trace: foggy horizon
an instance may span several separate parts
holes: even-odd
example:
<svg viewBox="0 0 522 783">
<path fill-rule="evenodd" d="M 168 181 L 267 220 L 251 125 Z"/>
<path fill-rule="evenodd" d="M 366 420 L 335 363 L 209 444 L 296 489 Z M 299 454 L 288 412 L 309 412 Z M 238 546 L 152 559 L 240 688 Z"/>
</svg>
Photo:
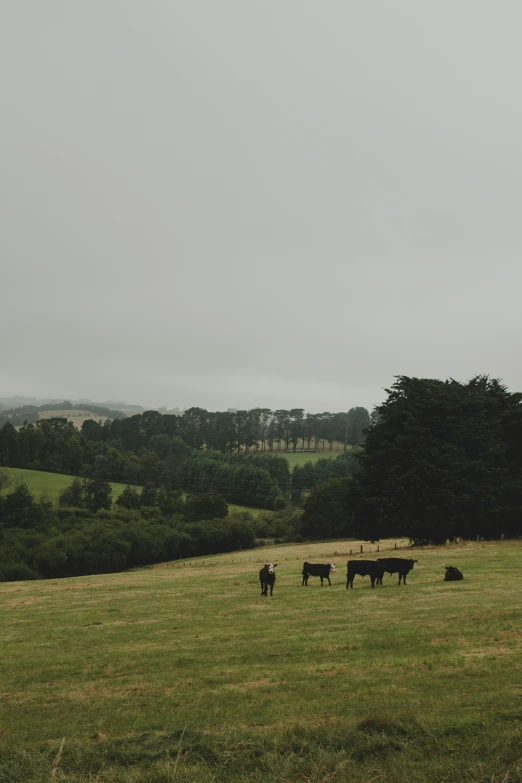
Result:
<svg viewBox="0 0 522 783">
<path fill-rule="evenodd" d="M 483 0 L 443 0 L 433 8 L 411 0 L 383 0 L 375 5 L 330 0 L 320 5 L 309 0 L 177 3 L 109 0 L 87 5 L 29 2 L 5 6 L 0 37 L 0 82 L 4 101 L 0 140 L 2 163 L 0 254 L 3 293 L 0 320 L 4 348 L 0 373 L 0 396 L 124 401 L 145 407 L 227 409 L 260 407 L 339 411 L 380 404 L 397 374 L 464 381 L 480 373 L 501 379 L 511 391 L 522 391 L 520 289 L 522 155 L 521 50 L 518 41 L 522 8 L 512 0 L 495 6 Z"/>
</svg>

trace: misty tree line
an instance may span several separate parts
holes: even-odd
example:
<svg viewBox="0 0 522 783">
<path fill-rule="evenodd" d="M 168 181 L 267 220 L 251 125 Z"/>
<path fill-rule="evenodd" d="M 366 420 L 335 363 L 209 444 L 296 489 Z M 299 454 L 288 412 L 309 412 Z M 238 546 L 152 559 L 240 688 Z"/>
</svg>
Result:
<svg viewBox="0 0 522 783">
<path fill-rule="evenodd" d="M 330 477 L 351 475 L 354 469 L 353 451 L 341 451 L 336 459 L 321 459 L 313 466 L 297 467 L 290 473 L 288 461 L 280 455 L 259 449 L 250 452 L 224 451 L 192 448 L 184 441 L 177 416 L 165 416 L 155 412 L 149 412 L 103 425 L 87 420 L 80 433 L 67 419 L 56 418 L 25 425 L 18 430 L 8 421 L 0 430 L 0 465 L 53 472 L 136 485 L 150 484 L 193 493 L 220 493 L 230 502 L 259 508 L 280 509 L 290 503 L 300 505 L 305 490 Z"/>
<path fill-rule="evenodd" d="M 36 424 L 39 420 L 39 413 L 44 412 L 66 410 L 86 410 L 92 413 L 112 419 L 120 419 L 125 418 L 125 414 L 120 411 L 110 409 L 90 403 L 80 404 L 73 404 L 69 401 L 65 400 L 61 403 L 47 403 L 39 406 L 27 405 L 9 409 L 0 409 L 0 428 L 4 424 L 9 421 L 15 426 L 21 426 L 26 423 L 31 423 Z"/>
<path fill-rule="evenodd" d="M 360 407 L 351 408 L 348 412 L 305 413 L 301 408 L 273 411 L 266 408 L 220 412 L 212 412 L 196 407 L 190 408 L 181 415 L 167 414 L 151 411 L 127 417 L 121 412 L 90 404 L 72 404 L 69 400 L 59 404 L 47 404 L 39 407 L 28 405 L 0 413 L 0 427 L 9 421 L 15 426 L 38 423 L 39 411 L 68 410 L 86 410 L 108 418 L 103 425 L 93 420 L 85 420 L 82 428 L 91 440 L 113 443 L 116 447 L 137 451 L 154 435 L 179 436 L 191 448 L 199 449 L 203 448 L 223 452 L 243 451 L 316 450 L 333 449 L 335 443 L 341 443 L 345 450 L 349 445 L 354 446 L 364 442 L 364 430 L 369 426 L 371 418 L 366 408 Z"/>
<path fill-rule="evenodd" d="M 92 440 L 107 441 L 128 450 L 139 451 L 151 437 L 163 435 L 180 437 L 188 447 L 195 449 L 205 448 L 225 453 L 239 451 L 310 450 L 332 449 L 335 442 L 340 442 L 345 449 L 350 445 L 358 445 L 364 441 L 364 430 L 369 426 L 371 418 L 366 408 L 360 407 L 351 408 L 348 412 L 305 414 L 304 409 L 279 410 L 273 411 L 266 408 L 220 412 L 210 412 L 201 408 L 193 407 L 184 412 L 181 416 L 150 411 L 122 419 L 102 424 L 89 420 L 85 421 L 82 430 Z"/>
</svg>

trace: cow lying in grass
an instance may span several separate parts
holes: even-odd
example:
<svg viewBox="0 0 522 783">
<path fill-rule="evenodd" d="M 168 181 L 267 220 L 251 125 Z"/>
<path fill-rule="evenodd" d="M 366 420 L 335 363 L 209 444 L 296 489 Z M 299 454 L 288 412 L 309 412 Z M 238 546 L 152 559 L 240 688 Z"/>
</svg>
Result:
<svg viewBox="0 0 522 783">
<path fill-rule="evenodd" d="M 463 575 L 459 569 L 455 567 L 451 566 L 446 567 L 446 573 L 443 581 L 459 581 L 463 579 Z"/>
<path fill-rule="evenodd" d="M 265 564 L 259 573 L 259 577 L 261 586 L 261 596 L 268 596 L 268 587 L 270 587 L 270 595 L 272 595 L 276 577 L 274 570 L 277 564 L 268 563 L 270 564 Z"/>
<path fill-rule="evenodd" d="M 302 577 L 302 586 L 307 586 L 309 576 L 319 576 L 321 581 L 321 586 L 323 586 L 323 580 L 327 578 L 329 585 L 331 585 L 330 578 L 330 573 L 334 573 L 336 570 L 335 564 L 331 563 L 327 564 L 313 564 L 306 562 L 303 564 Z"/>
<path fill-rule="evenodd" d="M 354 575 L 370 576 L 371 582 L 371 587 L 374 588 L 376 579 L 379 584 L 379 578 L 382 583 L 382 576 L 384 571 L 384 567 L 379 561 L 367 560 L 352 560 L 347 562 L 347 579 L 346 588 L 353 588 Z"/>
</svg>

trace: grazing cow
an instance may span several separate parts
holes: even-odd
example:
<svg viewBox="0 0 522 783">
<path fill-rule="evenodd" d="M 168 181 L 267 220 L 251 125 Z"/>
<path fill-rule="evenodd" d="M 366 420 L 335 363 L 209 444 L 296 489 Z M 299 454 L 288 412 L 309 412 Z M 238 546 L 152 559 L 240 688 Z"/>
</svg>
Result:
<svg viewBox="0 0 522 783">
<path fill-rule="evenodd" d="M 455 567 L 451 566 L 446 567 L 446 573 L 443 581 L 459 581 L 463 579 L 463 575 L 459 569 Z"/>
<path fill-rule="evenodd" d="M 371 582 L 371 587 L 374 588 L 376 579 L 378 584 L 380 578 L 382 581 L 382 575 L 384 571 L 384 566 L 378 562 L 380 561 L 366 560 L 352 560 L 347 562 L 347 579 L 346 588 L 353 587 L 354 575 L 370 576 Z"/>
<path fill-rule="evenodd" d="M 321 581 L 321 586 L 323 586 L 323 580 L 326 579 L 331 587 L 330 577 L 330 573 L 334 573 L 336 570 L 335 564 L 332 563 L 328 564 L 313 564 L 306 562 L 303 564 L 302 577 L 302 586 L 307 586 L 309 576 L 319 576 Z"/>
<path fill-rule="evenodd" d="M 278 565 L 270 563 L 265 565 L 259 572 L 259 576 L 261 587 L 261 596 L 268 596 L 268 587 L 270 587 L 270 595 L 274 594 L 273 593 L 273 588 L 275 583 L 276 577 L 274 569 Z"/>
<path fill-rule="evenodd" d="M 379 558 L 378 561 L 384 566 L 384 571 L 390 574 L 399 573 L 399 579 L 398 584 L 401 585 L 401 579 L 403 580 L 403 584 L 406 585 L 406 577 L 410 570 L 412 570 L 417 560 L 400 558 Z M 382 575 L 379 582 L 382 586 Z"/>
</svg>

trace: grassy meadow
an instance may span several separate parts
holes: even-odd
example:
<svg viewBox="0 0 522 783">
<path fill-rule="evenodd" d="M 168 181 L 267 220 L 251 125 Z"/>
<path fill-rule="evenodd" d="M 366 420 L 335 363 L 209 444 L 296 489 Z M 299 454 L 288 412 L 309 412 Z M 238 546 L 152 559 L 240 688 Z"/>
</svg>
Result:
<svg viewBox="0 0 522 783">
<path fill-rule="evenodd" d="M 12 479 L 11 489 L 16 480 L 23 480 L 29 489 L 36 498 L 40 497 L 42 493 L 47 495 L 48 499 L 56 504 L 60 494 L 71 484 L 75 477 L 66 475 L 16 468 L 4 467 L 0 469 Z M 111 482 L 113 503 L 118 498 L 125 488 L 125 484 Z"/>
<path fill-rule="evenodd" d="M 58 502 L 59 495 L 68 487 L 75 477 L 61 474 L 57 474 L 40 471 L 36 471 L 17 468 L 2 468 L 0 469 L 12 479 L 11 490 L 16 480 L 23 480 L 36 498 L 40 497 L 43 492 L 54 503 Z M 229 504 L 229 512 L 239 511 L 240 512 L 248 511 L 254 516 L 267 512 L 261 509 L 246 507 L 233 504 Z M 125 484 L 110 482 L 112 489 L 112 500 L 113 502 L 118 498 L 125 488 Z M 141 492 L 141 487 L 137 486 L 136 489 Z M 5 491 L 10 491 L 8 487 Z"/>
<path fill-rule="evenodd" d="M 0 585 L 0 782 L 139 783 L 270 781 L 421 783 L 439 781 L 506 783 L 522 780 L 522 628 L 521 543 L 472 543 L 400 553 L 418 559 L 405 587 L 397 587 L 397 577 L 385 576 L 383 586 L 372 591 L 368 579 L 356 578 L 354 590 L 345 590 L 347 553 L 356 541 L 278 547 L 110 575 Z M 302 559 L 331 559 L 339 568 L 328 588 L 312 577 L 307 588 L 301 588 Z M 260 597 L 257 557 L 279 562 L 273 598 Z M 455 564 L 465 573 L 463 583 L 444 583 L 444 565 Z M 382 554 L 392 545 L 383 541 Z"/>
<path fill-rule="evenodd" d="M 296 464 L 301 466 L 309 462 L 315 463 L 320 459 L 330 459 L 339 456 L 343 451 L 342 447 L 337 451 L 329 451 L 329 450 L 313 452 L 275 452 L 278 456 L 283 456 L 288 460 L 291 472 Z"/>
</svg>

